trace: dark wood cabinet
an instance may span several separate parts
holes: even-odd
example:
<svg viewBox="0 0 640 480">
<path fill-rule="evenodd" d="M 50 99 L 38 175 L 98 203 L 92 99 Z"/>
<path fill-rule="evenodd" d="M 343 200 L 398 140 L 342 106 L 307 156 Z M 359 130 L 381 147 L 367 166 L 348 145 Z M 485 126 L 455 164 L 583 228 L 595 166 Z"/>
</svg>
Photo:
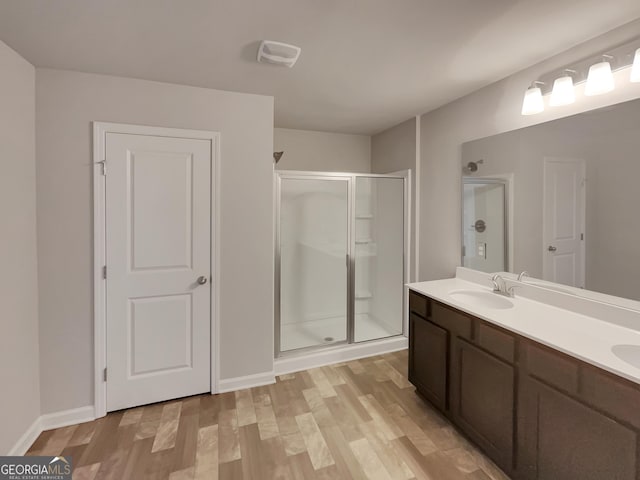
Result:
<svg viewBox="0 0 640 480">
<path fill-rule="evenodd" d="M 531 378 L 526 378 L 522 394 L 526 396 L 522 404 L 521 438 L 519 460 L 519 478 L 530 480 L 545 479 L 556 480 L 636 480 L 638 476 L 638 467 L 637 463 L 638 451 L 637 432 L 611 418 L 607 415 L 560 391 Z"/>
<path fill-rule="evenodd" d="M 572 357 L 411 291 L 410 301 L 409 378 L 421 395 L 435 406 L 472 440 L 512 478 L 526 480 L 640 480 L 640 386 Z"/>
<path fill-rule="evenodd" d="M 514 420 L 515 406 L 514 402 L 515 376 L 515 368 L 501 359 L 464 340 L 459 339 L 454 344 L 454 354 L 456 358 L 456 365 L 452 371 L 451 386 L 451 415 L 455 422 L 505 471 L 510 471 L 513 466 Z"/>
<path fill-rule="evenodd" d="M 409 379 L 427 399 L 441 411 L 445 411 L 447 406 L 447 384 L 448 374 L 447 370 L 448 346 L 448 334 L 446 330 L 412 313 L 410 317 L 410 352 Z"/>
</svg>

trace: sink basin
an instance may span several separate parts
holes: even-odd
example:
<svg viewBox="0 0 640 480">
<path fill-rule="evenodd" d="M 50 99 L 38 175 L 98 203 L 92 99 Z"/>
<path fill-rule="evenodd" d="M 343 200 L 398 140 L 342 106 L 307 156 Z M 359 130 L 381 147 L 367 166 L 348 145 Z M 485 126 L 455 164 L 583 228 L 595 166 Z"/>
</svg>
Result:
<svg viewBox="0 0 640 480">
<path fill-rule="evenodd" d="M 455 290 L 449 292 L 449 296 L 456 301 L 472 306 L 494 309 L 508 309 L 513 307 L 515 305 L 510 300 L 495 293 L 473 290 Z"/>
<path fill-rule="evenodd" d="M 612 352 L 619 358 L 625 362 L 637 368 L 640 368 L 640 345 L 630 345 L 623 344 L 619 345 L 616 345 L 611 348 Z"/>
</svg>

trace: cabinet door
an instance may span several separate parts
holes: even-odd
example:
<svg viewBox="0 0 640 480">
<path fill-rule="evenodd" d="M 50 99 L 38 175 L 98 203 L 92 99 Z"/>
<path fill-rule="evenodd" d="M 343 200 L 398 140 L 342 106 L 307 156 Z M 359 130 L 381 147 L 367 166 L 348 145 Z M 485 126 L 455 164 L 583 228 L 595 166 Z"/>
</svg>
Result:
<svg viewBox="0 0 640 480">
<path fill-rule="evenodd" d="M 453 351 L 451 381 L 451 413 L 457 424 L 502 468 L 508 472 L 513 469 L 514 431 L 514 404 L 515 370 L 513 366 L 460 338 L 455 338 L 452 344 Z"/>
<path fill-rule="evenodd" d="M 638 441 L 636 432 L 626 426 L 556 390 L 530 378 L 524 378 L 521 393 L 519 428 L 518 472 L 521 477 L 528 480 L 635 480 L 637 476 L 637 463 Z"/>
<path fill-rule="evenodd" d="M 419 392 L 439 409 L 445 412 L 447 405 L 447 377 L 448 335 L 446 330 L 414 314 L 410 314 L 410 350 L 409 379 L 416 387 Z"/>
</svg>

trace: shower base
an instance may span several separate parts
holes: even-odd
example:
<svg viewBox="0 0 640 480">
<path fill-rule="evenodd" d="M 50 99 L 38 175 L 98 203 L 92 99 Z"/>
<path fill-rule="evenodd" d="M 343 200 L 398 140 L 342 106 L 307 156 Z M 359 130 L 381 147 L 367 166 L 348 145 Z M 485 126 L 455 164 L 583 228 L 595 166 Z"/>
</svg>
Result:
<svg viewBox="0 0 640 480">
<path fill-rule="evenodd" d="M 298 323 L 281 325 L 281 352 L 285 352 L 298 349 L 317 346 L 329 345 L 346 341 L 346 327 L 347 323 L 345 317 L 334 317 Z M 400 335 L 400 331 L 394 331 L 388 326 L 367 314 L 357 314 L 355 324 L 355 341 L 360 342 Z"/>
</svg>

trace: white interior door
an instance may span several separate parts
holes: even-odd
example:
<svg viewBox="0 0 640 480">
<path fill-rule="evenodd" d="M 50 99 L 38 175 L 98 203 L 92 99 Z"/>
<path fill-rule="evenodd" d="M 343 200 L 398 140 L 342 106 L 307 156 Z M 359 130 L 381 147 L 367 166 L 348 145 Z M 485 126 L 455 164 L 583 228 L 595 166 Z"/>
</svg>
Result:
<svg viewBox="0 0 640 480">
<path fill-rule="evenodd" d="M 210 391 L 211 259 L 211 178 L 212 148 L 209 140 L 111 133 L 106 133 L 106 258 L 107 270 L 106 291 L 107 321 L 107 411 L 111 411 Z"/>
<path fill-rule="evenodd" d="M 567 285 L 584 288 L 585 270 L 584 239 L 585 205 L 585 165 L 583 160 L 573 159 L 545 158 L 544 165 L 544 179 L 543 196 L 544 200 L 543 221 L 543 279 Z"/>
</svg>

